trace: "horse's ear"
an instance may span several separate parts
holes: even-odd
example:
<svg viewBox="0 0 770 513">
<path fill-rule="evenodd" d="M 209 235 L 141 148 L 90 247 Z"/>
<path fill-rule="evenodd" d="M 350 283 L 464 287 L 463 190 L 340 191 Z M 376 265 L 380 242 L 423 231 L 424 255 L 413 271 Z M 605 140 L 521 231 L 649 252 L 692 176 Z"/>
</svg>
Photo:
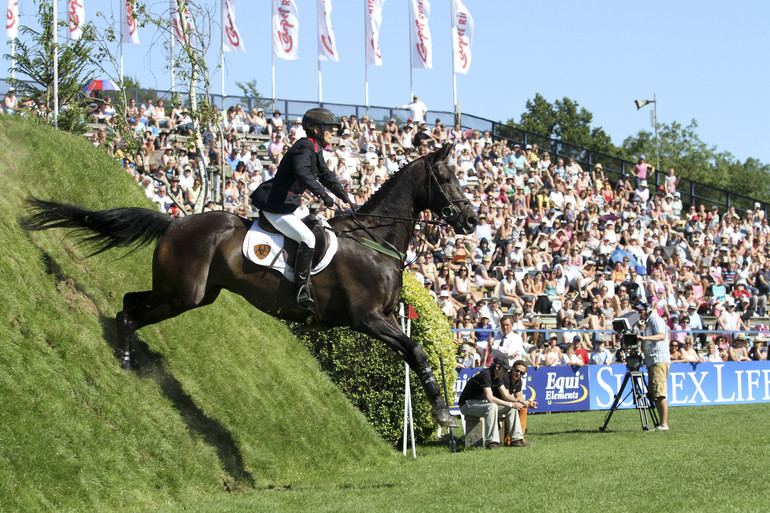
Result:
<svg viewBox="0 0 770 513">
<path fill-rule="evenodd" d="M 438 150 L 434 152 L 435 157 L 435 161 L 445 160 L 448 156 L 450 152 L 454 145 L 454 143 L 444 143 Z"/>
</svg>

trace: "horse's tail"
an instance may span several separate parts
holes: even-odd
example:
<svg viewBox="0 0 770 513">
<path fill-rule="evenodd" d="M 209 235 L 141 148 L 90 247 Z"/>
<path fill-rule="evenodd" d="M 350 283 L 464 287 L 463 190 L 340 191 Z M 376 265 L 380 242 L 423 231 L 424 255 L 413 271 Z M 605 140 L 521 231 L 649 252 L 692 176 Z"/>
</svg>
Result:
<svg viewBox="0 0 770 513">
<path fill-rule="evenodd" d="M 37 231 L 52 228 L 72 228 L 74 234 L 79 238 L 78 244 L 90 247 L 94 250 L 91 256 L 101 253 L 115 247 L 144 246 L 160 239 L 174 219 L 160 212 L 143 208 L 116 208 L 96 211 L 77 206 L 42 200 L 30 197 L 27 202 L 30 206 L 30 214 L 20 221 L 20 226 L 25 230 Z"/>
</svg>

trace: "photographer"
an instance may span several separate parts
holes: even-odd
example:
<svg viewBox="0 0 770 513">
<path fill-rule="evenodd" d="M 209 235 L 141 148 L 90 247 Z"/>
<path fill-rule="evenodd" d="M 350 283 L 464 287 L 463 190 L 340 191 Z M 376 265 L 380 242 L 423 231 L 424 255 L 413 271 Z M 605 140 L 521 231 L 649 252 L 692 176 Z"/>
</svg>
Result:
<svg viewBox="0 0 770 513">
<path fill-rule="evenodd" d="M 665 308 L 665 301 L 661 300 L 655 305 L 648 308 L 644 322 L 644 335 L 639 335 L 638 339 L 643 342 L 643 348 L 645 356 L 645 362 L 648 372 L 649 385 L 648 389 L 650 398 L 654 401 L 659 417 L 660 422 L 658 430 L 668 430 L 667 380 L 671 362 L 669 347 L 669 337 L 668 330 L 665 320 L 659 315 L 658 310 Z M 641 311 L 639 315 L 645 315 Z"/>
<path fill-rule="evenodd" d="M 494 391 L 494 395 L 506 401 L 510 401 L 513 409 L 517 410 L 517 414 L 512 411 L 506 420 L 508 424 L 507 428 L 506 445 L 513 447 L 525 447 L 532 446 L 533 443 L 524 441 L 524 434 L 526 430 L 526 418 L 529 407 L 533 409 L 537 408 L 537 402 L 530 400 L 524 400 L 522 389 L 523 387 L 523 377 L 527 371 L 527 362 L 523 360 L 517 360 L 512 366 L 512 370 L 503 377 L 503 385 Z"/>
<path fill-rule="evenodd" d="M 503 394 L 498 393 L 498 389 L 504 385 L 502 379 L 513 367 L 504 359 L 495 359 L 490 367 L 482 370 L 469 379 L 459 399 L 460 410 L 463 415 L 483 418 L 485 422 L 485 435 L 487 442 L 487 449 L 499 449 L 500 445 L 498 425 L 498 420 L 503 419 L 512 427 L 517 425 L 512 417 L 518 417 L 516 410 L 519 406 L 519 401 L 510 399 L 506 400 L 499 397 Z"/>
</svg>

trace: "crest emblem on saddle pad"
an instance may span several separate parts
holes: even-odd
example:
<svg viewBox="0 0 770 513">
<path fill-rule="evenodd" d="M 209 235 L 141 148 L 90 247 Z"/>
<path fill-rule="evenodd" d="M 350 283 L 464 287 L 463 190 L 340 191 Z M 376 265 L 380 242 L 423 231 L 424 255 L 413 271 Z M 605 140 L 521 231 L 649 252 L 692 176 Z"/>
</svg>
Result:
<svg viewBox="0 0 770 513">
<path fill-rule="evenodd" d="M 266 244 L 258 244 L 253 247 L 254 253 L 257 257 L 261 260 L 269 256 L 270 252 L 270 245 Z"/>
</svg>

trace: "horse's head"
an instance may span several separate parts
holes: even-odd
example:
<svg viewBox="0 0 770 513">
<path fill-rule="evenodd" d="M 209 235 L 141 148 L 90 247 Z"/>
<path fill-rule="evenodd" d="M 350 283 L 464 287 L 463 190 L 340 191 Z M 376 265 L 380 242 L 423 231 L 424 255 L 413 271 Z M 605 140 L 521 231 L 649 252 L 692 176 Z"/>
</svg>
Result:
<svg viewBox="0 0 770 513">
<path fill-rule="evenodd" d="M 472 232 L 478 223 L 478 219 L 471 206 L 470 202 L 464 195 L 460 184 L 455 174 L 448 164 L 448 156 L 453 146 L 445 143 L 440 149 L 424 157 L 424 163 L 427 176 L 427 202 L 431 210 L 437 214 L 452 227 L 459 234 L 468 234 Z"/>
</svg>

